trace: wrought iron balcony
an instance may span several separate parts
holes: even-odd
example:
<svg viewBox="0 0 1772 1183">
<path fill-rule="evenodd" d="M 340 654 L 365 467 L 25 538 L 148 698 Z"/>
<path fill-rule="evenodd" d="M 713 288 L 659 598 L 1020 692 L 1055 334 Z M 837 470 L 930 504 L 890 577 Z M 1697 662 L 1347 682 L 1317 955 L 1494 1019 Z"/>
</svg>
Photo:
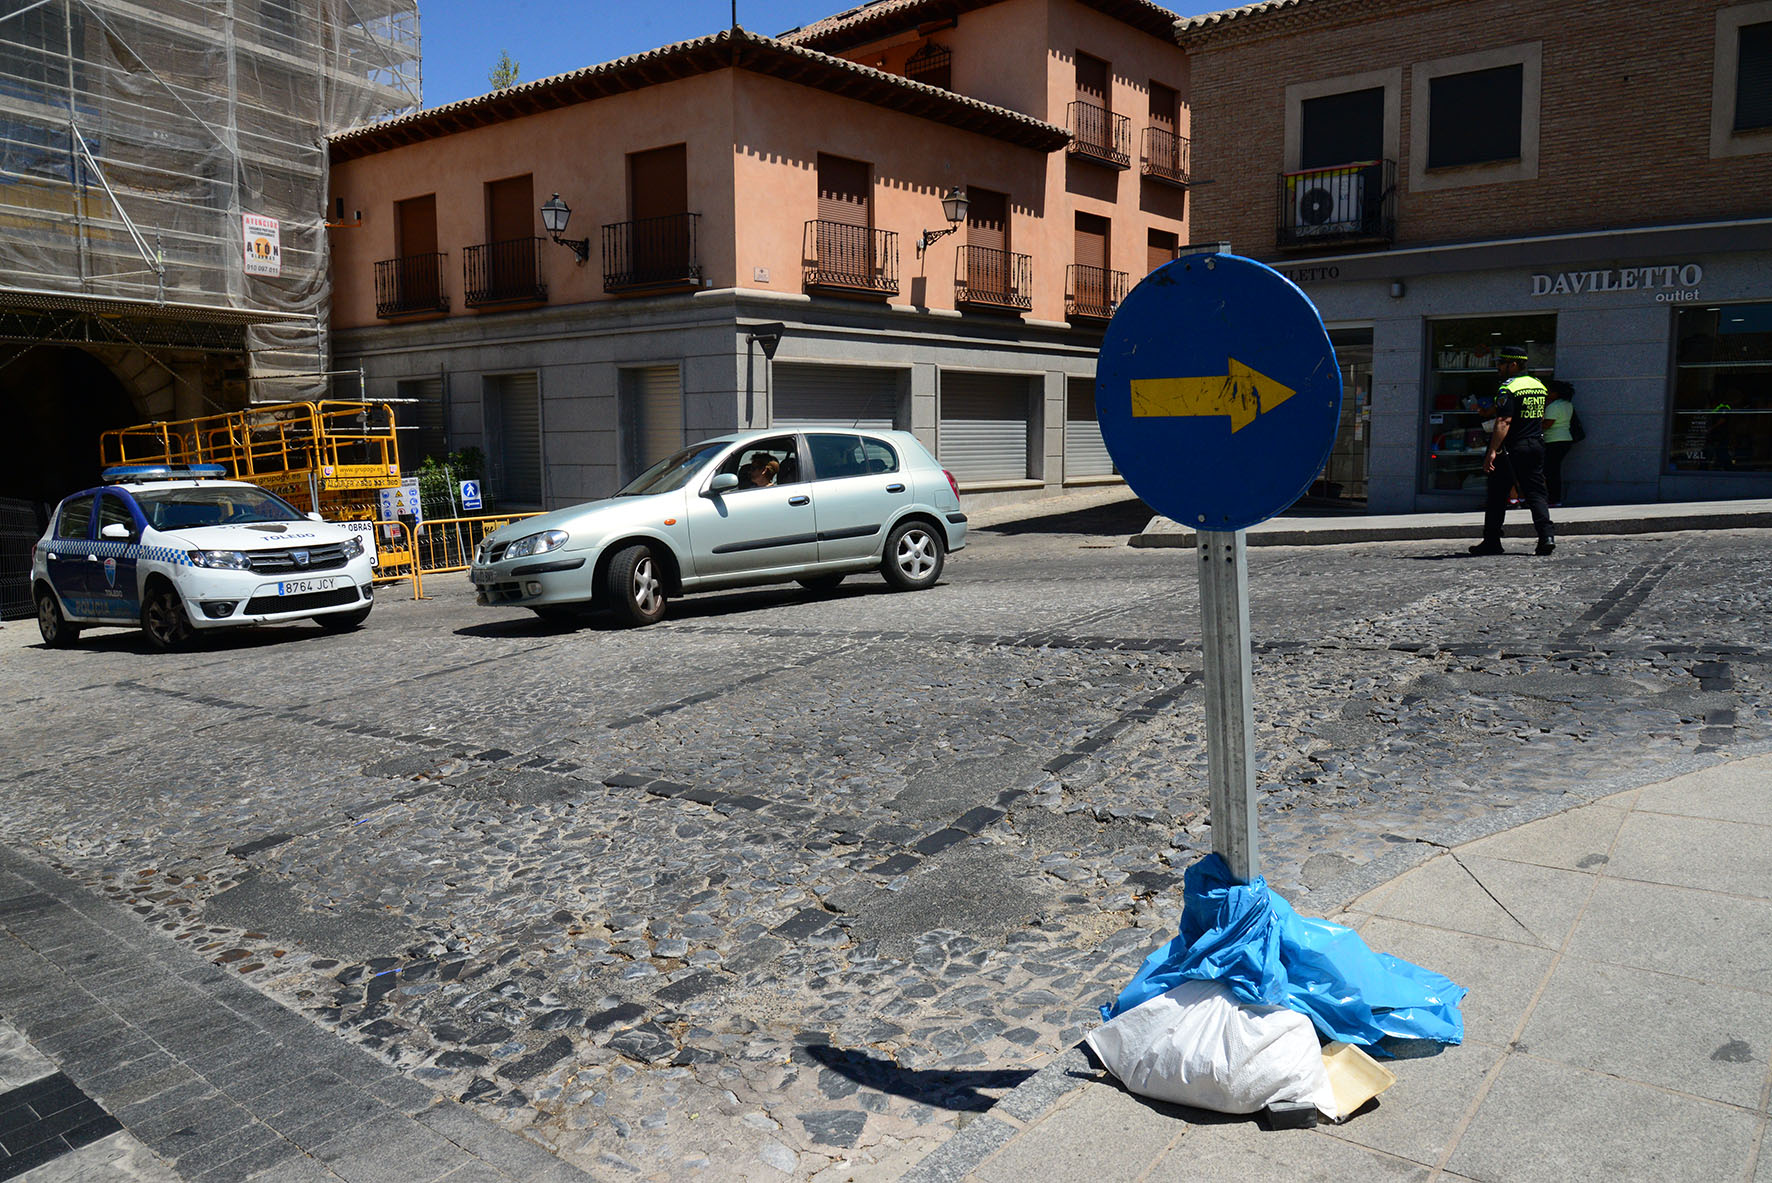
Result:
<svg viewBox="0 0 1772 1183">
<path fill-rule="evenodd" d="M 602 229 L 604 291 L 612 292 L 683 290 L 701 286 L 702 274 L 697 252 L 696 229 L 697 215 L 691 212 L 606 225 Z"/>
<path fill-rule="evenodd" d="M 1066 319 L 1109 320 L 1127 295 L 1128 273 L 1085 265 L 1074 264 L 1067 266 L 1066 281 Z"/>
<path fill-rule="evenodd" d="M 1185 187 L 1191 180 L 1189 156 L 1190 141 L 1165 128 L 1150 125 L 1144 129 L 1141 170 L 1143 175 L 1162 182 Z"/>
<path fill-rule="evenodd" d="M 1354 243 L 1388 244 L 1394 240 L 1396 228 L 1396 168 L 1394 160 L 1374 160 L 1279 175 L 1277 187 L 1278 211 L 1277 246 L 1295 248 Z"/>
<path fill-rule="evenodd" d="M 418 314 L 448 312 L 449 300 L 443 290 L 442 273 L 445 253 L 429 253 L 379 261 L 375 264 L 376 314 L 377 318 L 392 318 Z"/>
<path fill-rule="evenodd" d="M 547 288 L 540 275 L 540 245 L 547 240 L 539 238 L 520 238 L 468 246 L 464 252 L 464 304 L 470 308 L 507 303 L 533 303 L 547 300 Z"/>
<path fill-rule="evenodd" d="M 1091 103 L 1076 100 L 1067 106 L 1068 127 L 1073 137 L 1067 148 L 1067 152 L 1116 168 L 1128 168 L 1130 164 L 1130 121 L 1126 116 L 1117 114 Z"/>
<path fill-rule="evenodd" d="M 897 269 L 897 233 L 893 232 L 831 221 L 813 220 L 805 223 L 803 258 L 805 287 L 855 294 L 893 295 L 899 292 Z"/>
<path fill-rule="evenodd" d="M 958 252 L 956 266 L 956 305 L 1019 310 L 1031 310 L 1032 268 L 1030 256 L 986 247 L 964 245 Z"/>
</svg>

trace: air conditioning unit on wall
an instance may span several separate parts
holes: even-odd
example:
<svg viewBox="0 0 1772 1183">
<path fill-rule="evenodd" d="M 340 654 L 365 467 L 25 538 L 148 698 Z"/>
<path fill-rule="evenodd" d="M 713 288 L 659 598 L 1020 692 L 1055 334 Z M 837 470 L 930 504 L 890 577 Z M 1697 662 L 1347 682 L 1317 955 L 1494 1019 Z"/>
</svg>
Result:
<svg viewBox="0 0 1772 1183">
<path fill-rule="evenodd" d="M 1345 169 L 1302 175 L 1294 178 L 1294 232 L 1300 236 L 1325 235 L 1360 231 L 1363 222 L 1365 201 L 1365 175 L 1360 171 Z"/>
</svg>

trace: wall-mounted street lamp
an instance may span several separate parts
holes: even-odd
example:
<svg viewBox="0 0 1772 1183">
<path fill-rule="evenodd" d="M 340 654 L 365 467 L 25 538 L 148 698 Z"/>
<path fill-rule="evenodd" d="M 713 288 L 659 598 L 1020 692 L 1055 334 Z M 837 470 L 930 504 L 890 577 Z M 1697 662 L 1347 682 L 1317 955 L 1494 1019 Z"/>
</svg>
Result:
<svg viewBox="0 0 1772 1183">
<path fill-rule="evenodd" d="M 920 255 L 932 244 L 942 238 L 955 232 L 961 222 L 965 220 L 969 203 L 964 189 L 959 187 L 951 187 L 942 199 L 943 213 L 950 224 L 946 229 L 925 230 L 917 241 L 917 251 Z"/>
<path fill-rule="evenodd" d="M 556 192 L 540 209 L 544 226 L 555 243 L 565 246 L 573 250 L 580 265 L 588 260 L 590 246 L 588 238 L 572 240 L 560 237 L 567 228 L 572 211 Z"/>
</svg>

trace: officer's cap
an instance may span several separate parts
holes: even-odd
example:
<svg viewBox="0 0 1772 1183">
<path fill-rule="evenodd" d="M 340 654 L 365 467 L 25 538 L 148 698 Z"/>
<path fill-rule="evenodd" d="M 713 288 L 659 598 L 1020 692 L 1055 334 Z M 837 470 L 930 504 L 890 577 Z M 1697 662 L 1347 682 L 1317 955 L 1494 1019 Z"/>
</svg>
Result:
<svg viewBox="0 0 1772 1183">
<path fill-rule="evenodd" d="M 1526 361 L 1529 357 L 1526 347 L 1519 345 L 1504 345 L 1497 350 L 1496 355 L 1497 360 Z"/>
</svg>

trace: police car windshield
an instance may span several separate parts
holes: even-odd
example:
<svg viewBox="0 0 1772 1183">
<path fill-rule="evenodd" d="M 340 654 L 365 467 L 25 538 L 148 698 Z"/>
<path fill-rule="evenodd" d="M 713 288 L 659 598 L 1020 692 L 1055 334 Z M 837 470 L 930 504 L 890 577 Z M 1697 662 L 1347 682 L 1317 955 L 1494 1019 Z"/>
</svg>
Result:
<svg viewBox="0 0 1772 1183">
<path fill-rule="evenodd" d="M 722 451 L 728 445 L 718 442 L 695 445 L 684 449 L 656 463 L 619 492 L 614 496 L 641 496 L 674 491 L 688 482 L 695 473 Z"/>
<path fill-rule="evenodd" d="M 286 502 L 264 490 L 248 486 L 209 486 L 137 490 L 132 493 L 152 528 L 162 531 L 208 526 L 297 521 L 304 520 L 304 515 Z"/>
</svg>

